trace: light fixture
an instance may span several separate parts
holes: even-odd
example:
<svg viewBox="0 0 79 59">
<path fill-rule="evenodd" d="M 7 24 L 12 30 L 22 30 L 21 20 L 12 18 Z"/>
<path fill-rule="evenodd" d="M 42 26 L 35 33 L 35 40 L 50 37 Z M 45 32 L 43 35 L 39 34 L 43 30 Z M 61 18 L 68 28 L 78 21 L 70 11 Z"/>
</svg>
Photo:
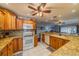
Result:
<svg viewBox="0 0 79 59">
<path fill-rule="evenodd" d="M 77 5 L 77 3 L 73 3 L 73 5 Z"/>
<path fill-rule="evenodd" d="M 6 3 L 7 6 L 9 3 Z"/>
<path fill-rule="evenodd" d="M 77 11 L 74 9 L 73 8 L 72 13 L 75 13 Z"/>
<path fill-rule="evenodd" d="M 41 12 L 37 13 L 37 16 L 43 16 L 43 14 L 44 13 Z"/>
</svg>

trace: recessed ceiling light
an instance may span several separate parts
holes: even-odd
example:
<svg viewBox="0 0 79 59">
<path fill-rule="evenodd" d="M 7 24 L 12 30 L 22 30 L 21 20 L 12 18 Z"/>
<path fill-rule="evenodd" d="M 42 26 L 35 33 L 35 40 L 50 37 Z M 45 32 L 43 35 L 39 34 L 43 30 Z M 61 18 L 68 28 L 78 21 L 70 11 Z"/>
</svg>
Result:
<svg viewBox="0 0 79 59">
<path fill-rule="evenodd" d="M 75 13 L 77 11 L 74 9 L 73 8 L 72 13 Z"/>
<path fill-rule="evenodd" d="M 7 6 L 9 3 L 6 3 Z"/>
<path fill-rule="evenodd" d="M 73 3 L 73 5 L 77 5 L 77 3 Z"/>
</svg>

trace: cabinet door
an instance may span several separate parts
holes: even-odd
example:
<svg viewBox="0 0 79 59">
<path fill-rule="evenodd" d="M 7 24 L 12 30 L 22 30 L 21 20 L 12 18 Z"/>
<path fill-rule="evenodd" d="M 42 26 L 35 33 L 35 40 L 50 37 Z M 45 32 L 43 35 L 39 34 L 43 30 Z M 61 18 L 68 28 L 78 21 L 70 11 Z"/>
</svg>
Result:
<svg viewBox="0 0 79 59">
<path fill-rule="evenodd" d="M 16 29 L 16 17 L 15 16 L 11 16 L 11 29 L 14 30 Z"/>
<path fill-rule="evenodd" d="M 55 37 L 51 36 L 50 37 L 50 46 L 55 49 L 58 49 L 59 47 L 59 39 Z"/>
<path fill-rule="evenodd" d="M 18 51 L 18 46 L 17 41 L 18 41 L 16 37 L 14 40 L 13 38 L 13 51 L 14 53 Z"/>
<path fill-rule="evenodd" d="M 60 38 L 59 39 L 59 47 L 63 46 L 64 40 Z"/>
<path fill-rule="evenodd" d="M 62 45 L 67 44 L 65 43 L 69 42 L 69 40 L 61 39 L 63 40 Z"/>
<path fill-rule="evenodd" d="M 9 43 L 8 46 L 8 56 L 14 55 L 13 54 L 13 41 Z"/>
<path fill-rule="evenodd" d="M 19 19 L 16 19 L 17 23 L 17 29 L 22 29 L 23 27 L 23 20 Z"/>
<path fill-rule="evenodd" d="M 7 56 L 7 47 L 8 46 L 4 47 L 1 51 L 1 56 Z"/>
<path fill-rule="evenodd" d="M 0 57 L 1 55 L 1 50 L 0 52 Z"/>
<path fill-rule="evenodd" d="M 55 37 L 53 37 L 52 42 L 52 47 L 55 49 L 57 49 L 57 45 L 58 47 L 57 43 L 58 43 Z"/>
<path fill-rule="evenodd" d="M 35 48 L 38 44 L 38 39 L 36 35 L 34 38 L 34 46 Z"/>
<path fill-rule="evenodd" d="M 45 42 L 45 36 L 46 35 L 42 34 L 42 42 Z"/>
<path fill-rule="evenodd" d="M 0 30 L 4 30 L 4 13 L 3 15 L 0 11 Z"/>
<path fill-rule="evenodd" d="M 18 38 L 18 43 L 17 41 L 18 45 L 18 51 L 22 51 L 23 49 L 23 39 L 22 38 Z"/>
<path fill-rule="evenodd" d="M 5 25 L 5 30 L 11 30 L 11 15 L 7 14 L 5 16 L 5 21 L 4 19 Z"/>
</svg>

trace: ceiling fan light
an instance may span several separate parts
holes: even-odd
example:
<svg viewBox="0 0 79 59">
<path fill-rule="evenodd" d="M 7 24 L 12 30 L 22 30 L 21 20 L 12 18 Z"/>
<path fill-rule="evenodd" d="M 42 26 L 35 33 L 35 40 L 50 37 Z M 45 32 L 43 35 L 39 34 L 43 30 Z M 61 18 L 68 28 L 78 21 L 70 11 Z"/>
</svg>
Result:
<svg viewBox="0 0 79 59">
<path fill-rule="evenodd" d="M 44 14 L 41 12 L 40 11 L 39 16 L 42 16 Z"/>
</svg>

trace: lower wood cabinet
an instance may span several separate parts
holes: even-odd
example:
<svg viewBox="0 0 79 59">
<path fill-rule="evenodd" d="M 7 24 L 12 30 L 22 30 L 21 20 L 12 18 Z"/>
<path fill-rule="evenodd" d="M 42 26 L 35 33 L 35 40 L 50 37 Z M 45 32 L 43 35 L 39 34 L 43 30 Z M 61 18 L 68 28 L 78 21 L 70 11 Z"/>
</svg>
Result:
<svg viewBox="0 0 79 59">
<path fill-rule="evenodd" d="M 68 42 L 70 40 L 66 40 L 61 38 L 50 36 L 50 46 L 55 49 L 58 49 L 59 48 Z"/>
<path fill-rule="evenodd" d="M 0 55 L 1 56 L 7 56 L 8 54 L 7 50 L 7 46 L 6 46 L 1 50 Z"/>
<path fill-rule="evenodd" d="M 45 34 L 42 34 L 42 42 L 45 42 Z"/>
<path fill-rule="evenodd" d="M 23 49 L 23 42 L 22 38 L 19 38 L 17 39 L 18 51 L 22 51 Z"/>
<path fill-rule="evenodd" d="M 38 44 L 38 37 L 36 35 L 34 38 L 34 46 L 35 48 Z"/>
<path fill-rule="evenodd" d="M 18 38 L 14 38 L 13 41 L 13 51 L 14 53 L 18 51 L 17 39 Z"/>
<path fill-rule="evenodd" d="M 14 44 L 12 40 L 8 45 L 8 51 L 7 49 L 8 53 L 8 57 L 9 56 L 13 55 L 13 44 Z"/>
<path fill-rule="evenodd" d="M 0 52 L 0 56 L 11 56 L 15 53 L 19 51 L 23 50 L 23 42 L 22 38 L 14 38 L 10 43 L 3 48 Z"/>
<path fill-rule="evenodd" d="M 14 53 L 20 51 L 24 50 L 23 49 L 23 42 L 22 38 L 16 38 L 12 41 L 14 42 L 13 47 Z"/>
</svg>

